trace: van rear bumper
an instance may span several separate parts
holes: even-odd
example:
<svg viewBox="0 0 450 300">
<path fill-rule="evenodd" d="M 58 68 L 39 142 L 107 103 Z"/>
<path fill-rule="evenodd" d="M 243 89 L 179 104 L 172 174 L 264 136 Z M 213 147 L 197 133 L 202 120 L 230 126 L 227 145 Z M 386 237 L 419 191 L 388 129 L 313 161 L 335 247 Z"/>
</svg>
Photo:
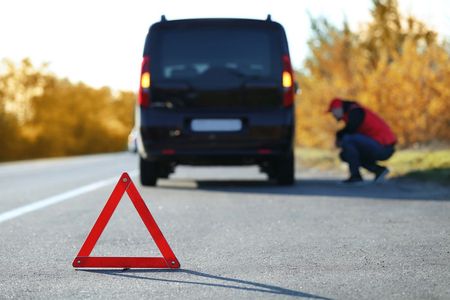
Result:
<svg viewBox="0 0 450 300">
<path fill-rule="evenodd" d="M 253 164 L 267 161 L 288 153 L 292 150 L 294 134 L 293 108 L 281 108 L 277 111 L 239 112 L 200 112 L 184 113 L 160 110 L 156 111 L 152 109 L 141 110 L 141 123 L 139 128 L 138 147 L 141 158 L 152 161 L 171 161 L 178 164 L 201 165 L 238 165 Z M 234 132 L 194 132 L 191 127 L 191 120 L 204 118 L 209 119 L 240 119 L 243 125 L 241 130 Z"/>
<path fill-rule="evenodd" d="M 263 150 L 264 154 L 258 151 L 235 151 L 237 152 L 221 151 L 196 152 L 188 151 L 176 151 L 167 154 L 156 151 L 149 152 L 146 160 L 171 163 L 178 165 L 206 165 L 249 165 L 260 164 L 275 160 L 282 156 L 286 156 L 289 152 L 288 150 L 284 151 L 273 151 L 269 153 Z"/>
</svg>

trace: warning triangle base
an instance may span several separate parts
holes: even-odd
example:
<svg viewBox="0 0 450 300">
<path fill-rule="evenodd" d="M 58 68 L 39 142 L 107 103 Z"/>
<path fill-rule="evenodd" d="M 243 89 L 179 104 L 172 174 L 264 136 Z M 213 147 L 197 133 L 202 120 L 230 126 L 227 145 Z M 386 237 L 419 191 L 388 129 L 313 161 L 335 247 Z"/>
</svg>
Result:
<svg viewBox="0 0 450 300">
<path fill-rule="evenodd" d="M 159 228 L 157 224 L 135 186 L 131 179 L 127 173 L 123 173 L 110 196 L 106 204 L 73 262 L 72 266 L 76 268 L 147 268 L 176 269 L 180 268 L 180 264 Z M 155 242 L 163 257 L 94 257 L 90 255 L 98 240 L 123 196 L 126 191 L 128 195 L 150 234 Z"/>
</svg>

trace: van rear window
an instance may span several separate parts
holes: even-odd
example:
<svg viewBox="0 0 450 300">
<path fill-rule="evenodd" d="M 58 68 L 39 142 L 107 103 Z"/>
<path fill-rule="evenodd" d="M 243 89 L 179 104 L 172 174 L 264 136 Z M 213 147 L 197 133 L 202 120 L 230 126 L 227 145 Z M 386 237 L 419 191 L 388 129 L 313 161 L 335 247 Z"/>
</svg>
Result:
<svg viewBox="0 0 450 300">
<path fill-rule="evenodd" d="M 173 79 L 191 79 L 201 75 L 212 68 L 219 68 L 226 69 L 241 76 L 260 78 L 272 78 L 279 77 L 281 66 L 281 45 L 277 31 L 264 28 L 248 28 L 234 27 L 230 28 L 220 27 L 179 27 L 177 28 L 166 28 L 159 30 L 155 40 L 152 40 L 152 71 L 156 78 Z"/>
</svg>

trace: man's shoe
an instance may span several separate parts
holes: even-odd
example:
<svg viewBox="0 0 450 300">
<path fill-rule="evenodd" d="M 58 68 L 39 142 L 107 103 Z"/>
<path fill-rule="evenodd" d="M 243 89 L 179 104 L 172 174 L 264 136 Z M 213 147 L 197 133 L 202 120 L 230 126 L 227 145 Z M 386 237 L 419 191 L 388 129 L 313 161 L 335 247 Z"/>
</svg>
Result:
<svg viewBox="0 0 450 300">
<path fill-rule="evenodd" d="M 383 182 L 385 181 L 387 174 L 388 176 L 389 170 L 389 169 L 385 167 L 381 167 L 375 174 L 374 182 L 378 183 Z"/>
<path fill-rule="evenodd" d="M 349 178 L 341 182 L 344 184 L 353 185 L 359 185 L 364 184 L 364 181 L 362 177 L 360 176 L 350 176 Z"/>
</svg>

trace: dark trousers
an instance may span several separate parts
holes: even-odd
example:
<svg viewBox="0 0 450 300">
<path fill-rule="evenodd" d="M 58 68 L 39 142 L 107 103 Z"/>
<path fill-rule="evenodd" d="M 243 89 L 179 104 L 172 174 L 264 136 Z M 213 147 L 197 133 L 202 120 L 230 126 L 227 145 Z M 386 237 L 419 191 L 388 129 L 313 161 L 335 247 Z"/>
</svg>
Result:
<svg viewBox="0 0 450 300">
<path fill-rule="evenodd" d="M 393 145 L 385 146 L 379 143 L 370 137 L 360 134 L 348 134 L 343 137 L 341 141 L 341 146 L 342 150 L 340 156 L 342 160 L 348 163 L 351 175 L 352 176 L 360 176 L 359 168 L 362 167 L 373 173 L 379 172 L 384 167 L 378 166 L 376 162 L 386 160 L 392 156 L 395 150 Z"/>
</svg>

